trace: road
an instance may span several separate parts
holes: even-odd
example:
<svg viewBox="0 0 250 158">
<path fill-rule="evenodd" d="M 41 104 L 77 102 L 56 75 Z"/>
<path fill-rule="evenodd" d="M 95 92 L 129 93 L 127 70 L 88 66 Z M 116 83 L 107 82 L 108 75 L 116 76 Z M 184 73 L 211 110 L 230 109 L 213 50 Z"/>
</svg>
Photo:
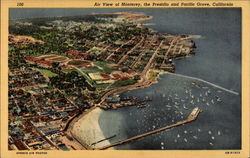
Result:
<svg viewBox="0 0 250 158">
<path fill-rule="evenodd" d="M 154 52 L 146 66 L 145 65 L 143 72 L 141 73 L 145 76 L 151 65 L 154 59 L 157 54 L 157 53 L 163 42 L 162 40 L 159 45 L 155 51 Z"/>
<path fill-rule="evenodd" d="M 120 93 L 124 91 L 135 89 L 147 87 L 151 85 L 153 83 L 146 78 L 146 74 L 150 67 L 157 53 L 163 42 L 162 40 L 161 42 L 157 48 L 154 52 L 150 59 L 148 63 L 145 67 L 142 74 L 141 75 L 141 81 L 138 83 L 131 85 L 121 87 L 113 89 L 110 90 L 105 93 L 99 100 L 98 104 L 96 104 L 96 106 L 100 106 L 105 100 L 107 97 L 116 93 Z"/>
<path fill-rule="evenodd" d="M 120 49 L 125 45 L 126 45 L 134 40 L 135 37 L 132 38 L 132 39 L 123 44 L 119 47 L 104 60 L 107 61 L 113 56 L 115 52 L 119 51 L 119 49 Z"/>
<path fill-rule="evenodd" d="M 143 36 L 142 38 L 139 43 L 138 43 L 130 50 L 124 55 L 123 56 L 118 63 L 119 66 L 125 59 L 126 59 L 128 55 L 134 51 L 134 49 L 135 49 L 143 42 L 145 38 Z"/>
</svg>

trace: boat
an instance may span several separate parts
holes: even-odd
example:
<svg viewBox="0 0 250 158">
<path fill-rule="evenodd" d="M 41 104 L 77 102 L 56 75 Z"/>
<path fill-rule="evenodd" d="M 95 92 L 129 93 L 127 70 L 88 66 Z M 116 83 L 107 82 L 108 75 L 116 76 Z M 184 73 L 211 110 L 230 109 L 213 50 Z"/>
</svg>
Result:
<svg viewBox="0 0 250 158">
<path fill-rule="evenodd" d="M 222 132 L 218 131 L 218 135 L 221 135 L 221 133 Z"/>
<path fill-rule="evenodd" d="M 214 104 L 214 100 L 212 98 L 211 103 Z"/>
<path fill-rule="evenodd" d="M 219 98 L 217 98 L 217 101 L 219 102 L 223 101 Z"/>
<path fill-rule="evenodd" d="M 184 103 L 183 107 L 184 109 L 188 109 L 185 105 Z"/>
<path fill-rule="evenodd" d="M 165 106 L 171 108 L 171 106 L 169 105 L 167 105 Z"/>
</svg>

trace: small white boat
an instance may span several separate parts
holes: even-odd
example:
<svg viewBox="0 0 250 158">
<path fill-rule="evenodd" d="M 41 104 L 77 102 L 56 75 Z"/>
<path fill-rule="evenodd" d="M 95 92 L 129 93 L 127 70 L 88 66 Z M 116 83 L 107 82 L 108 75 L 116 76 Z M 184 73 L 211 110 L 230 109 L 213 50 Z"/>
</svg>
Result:
<svg viewBox="0 0 250 158">
<path fill-rule="evenodd" d="M 223 101 L 219 98 L 217 98 L 217 101 L 219 102 Z"/>
<path fill-rule="evenodd" d="M 197 101 L 199 104 L 200 101 L 198 97 Z"/>
<path fill-rule="evenodd" d="M 165 106 L 171 108 L 173 106 L 167 105 Z"/>
<path fill-rule="evenodd" d="M 211 103 L 214 104 L 214 100 L 212 98 Z"/>
<path fill-rule="evenodd" d="M 189 109 L 184 105 L 186 104 L 183 104 L 183 108 L 185 109 Z"/>
<path fill-rule="evenodd" d="M 219 130 L 217 134 L 220 135 L 221 135 L 221 132 Z"/>
</svg>

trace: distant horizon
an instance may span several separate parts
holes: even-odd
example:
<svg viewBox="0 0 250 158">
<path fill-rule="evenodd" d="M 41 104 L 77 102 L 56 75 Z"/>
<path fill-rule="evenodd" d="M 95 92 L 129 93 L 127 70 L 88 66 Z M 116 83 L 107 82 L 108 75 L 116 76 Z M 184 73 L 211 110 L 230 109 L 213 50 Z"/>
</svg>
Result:
<svg viewBox="0 0 250 158">
<path fill-rule="evenodd" d="M 110 8 L 112 9 L 104 8 L 99 9 L 85 8 L 12 8 L 10 9 L 9 10 L 9 20 L 13 20 L 32 19 L 39 18 L 58 17 L 65 17 L 78 16 L 82 16 L 86 15 L 102 13 L 105 11 L 107 11 L 107 13 L 124 12 L 135 12 L 137 11 L 133 11 L 127 8 L 123 9 L 125 10 L 120 12 L 121 8 Z M 56 15 L 52 16 L 50 16 L 54 13 Z M 93 10 L 94 11 L 90 13 L 91 10 Z M 67 10 L 71 10 L 70 12 Z M 51 14 L 49 13 L 50 11 L 51 13 Z"/>
</svg>

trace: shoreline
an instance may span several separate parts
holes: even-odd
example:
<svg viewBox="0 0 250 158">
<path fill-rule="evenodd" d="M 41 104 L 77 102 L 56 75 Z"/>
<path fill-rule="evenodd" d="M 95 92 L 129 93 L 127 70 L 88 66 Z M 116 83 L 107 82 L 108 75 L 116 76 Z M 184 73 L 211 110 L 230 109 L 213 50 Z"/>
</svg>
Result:
<svg viewBox="0 0 250 158">
<path fill-rule="evenodd" d="M 105 109 L 105 105 L 103 106 L 102 104 L 105 100 L 108 97 L 113 95 L 122 93 L 127 91 L 139 89 L 149 87 L 154 84 L 157 84 L 158 82 L 159 77 L 163 74 L 167 74 L 168 72 L 162 70 L 152 69 L 148 69 L 147 67 L 146 71 L 144 70 L 141 75 L 141 79 L 136 83 L 132 85 L 129 85 L 112 89 L 106 91 L 104 95 L 98 99 L 98 100 L 92 108 L 86 112 L 85 112 L 76 118 L 70 123 L 70 127 L 67 131 L 81 144 L 86 148 L 89 149 L 93 149 L 91 146 L 91 139 L 94 139 L 96 141 L 106 139 L 103 134 L 98 123 L 98 119 L 100 115 L 101 111 Z M 129 21 L 134 21 L 138 22 L 148 20 L 154 18 L 151 16 L 146 16 L 145 14 L 139 13 L 121 12 L 118 12 L 114 13 L 90 14 L 94 16 L 99 15 L 115 15 L 120 16 Z M 87 124 L 83 126 L 88 129 L 91 125 L 95 131 L 96 132 L 98 133 L 96 134 L 91 135 L 91 133 L 87 134 L 90 131 L 85 131 L 83 135 L 78 134 L 85 129 L 81 128 L 81 124 Z M 184 39 L 198 38 L 202 37 L 198 35 L 184 35 L 187 37 L 182 37 L 178 34 L 177 37 Z M 102 142 L 95 144 L 94 148 L 101 148 L 100 144 L 106 144 L 102 146 L 106 146 L 110 142 L 107 140 L 102 141 Z M 176 37 L 176 35 L 166 35 L 169 36 L 174 36 Z M 91 112 L 91 116 L 87 114 Z M 92 144 L 94 143 L 96 142 L 92 142 Z M 150 66 L 150 63 L 149 65 L 146 66 Z"/>
<path fill-rule="evenodd" d="M 104 111 L 102 109 L 98 107 L 95 107 L 90 110 L 82 114 L 74 120 L 71 124 L 71 126 L 68 131 L 74 139 L 87 149 L 93 150 L 104 146 L 112 144 L 107 140 L 104 140 L 102 139 L 106 139 L 102 131 L 98 122 L 98 120 L 102 111 Z M 99 142 L 97 141 L 102 140 L 103 140 L 104 141 Z M 80 134 L 83 133 L 85 134 Z"/>
<path fill-rule="evenodd" d="M 102 130 L 98 122 L 98 118 L 99 118 L 102 111 L 106 111 L 98 107 L 94 107 L 94 108 L 80 115 L 75 122 L 77 124 L 72 126 L 76 126 L 79 124 L 83 126 L 81 127 L 76 127 L 76 130 L 70 133 L 73 133 L 73 137 L 83 144 L 83 143 L 87 144 L 89 144 L 84 142 L 88 141 L 87 142 L 93 141 L 91 143 L 97 142 L 106 138 L 104 135 Z M 215 88 L 221 89 L 220 88 L 200 80 L 195 79 L 197 78 L 192 78 L 181 76 L 178 74 L 173 73 L 159 72 L 157 79 L 163 75 L 167 75 L 174 76 L 187 79 L 190 80 L 196 80 L 199 82 L 201 82 L 209 85 Z M 84 129 L 88 129 L 90 127 L 98 132 L 96 132 L 96 137 L 89 136 L 86 132 L 85 134 L 85 138 L 84 135 L 80 135 L 81 132 L 77 131 L 77 129 L 84 128 Z M 98 146 L 94 146 L 94 148 L 87 148 L 91 150 L 96 150 L 106 146 L 108 146 L 112 144 L 107 140 L 105 140 L 105 143 L 98 143 Z M 159 82 L 158 80 L 154 83 L 156 84 Z M 83 122 L 84 122 L 84 125 L 80 123 Z M 110 148 L 108 149 L 113 149 L 114 151 L 114 148 Z M 79 135 L 81 136 L 76 136 Z M 84 138 L 86 139 L 81 139 Z"/>
<path fill-rule="evenodd" d="M 137 22 L 142 21 L 149 20 L 153 18 L 153 16 L 149 16 L 144 14 L 145 13 L 141 13 L 125 12 L 116 12 L 112 13 L 97 13 L 89 14 L 94 16 L 107 15 L 115 15 L 120 16 L 128 20 L 129 21 L 139 21 Z"/>
</svg>

